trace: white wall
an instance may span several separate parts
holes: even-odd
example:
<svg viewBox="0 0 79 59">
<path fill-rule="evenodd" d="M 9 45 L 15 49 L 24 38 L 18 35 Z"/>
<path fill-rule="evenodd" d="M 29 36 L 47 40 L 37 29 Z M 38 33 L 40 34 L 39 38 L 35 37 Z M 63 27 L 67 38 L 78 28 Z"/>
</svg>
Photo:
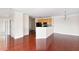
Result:
<svg viewBox="0 0 79 59">
<path fill-rule="evenodd" d="M 0 34 L 4 34 L 5 36 L 5 34 L 10 35 L 10 26 L 9 28 L 10 25 L 9 20 L 11 19 L 7 18 L 9 19 L 5 18 L 0 18 Z"/>
<path fill-rule="evenodd" d="M 3 19 L 0 19 L 0 33 L 4 32 L 3 27 Z"/>
<path fill-rule="evenodd" d="M 29 16 L 27 16 L 27 15 L 23 13 L 18 11 L 14 11 L 13 17 L 11 21 L 11 36 L 15 38 L 15 39 L 23 37 L 25 35 L 29 35 Z"/>
<path fill-rule="evenodd" d="M 18 38 L 23 37 L 23 13 L 16 11 L 14 11 L 14 15 L 12 20 L 11 23 L 11 36 L 15 38 L 15 39 Z"/>
<path fill-rule="evenodd" d="M 0 18 L 0 35 L 3 35 L 4 34 L 4 35 L 7 34 L 7 35 L 11 35 L 14 38 L 16 39 L 24 36 L 24 35 L 29 35 L 29 16 L 26 15 L 21 12 L 18 11 L 16 11 L 15 10 L 12 12 L 12 15 L 10 15 L 10 18 Z M 10 24 L 10 20 L 11 20 L 11 24 Z M 10 26 L 11 26 L 11 29 Z M 10 33 L 11 30 L 11 33 Z M 6 29 L 6 30 L 5 30 Z M 5 31 L 6 31 L 6 32 Z"/>
<path fill-rule="evenodd" d="M 23 25 L 23 30 L 24 28 L 23 32 L 24 30 L 24 35 L 29 35 L 29 16 L 25 15 L 22 17 L 24 17 L 23 20 L 24 18 Z"/>
<path fill-rule="evenodd" d="M 66 34 L 70 35 L 74 35 L 79 36 L 79 15 L 77 14 L 73 14 L 75 15 L 71 15 L 67 16 L 67 17 L 66 21 L 63 16 L 55 16 L 54 19 L 54 33 Z"/>
</svg>

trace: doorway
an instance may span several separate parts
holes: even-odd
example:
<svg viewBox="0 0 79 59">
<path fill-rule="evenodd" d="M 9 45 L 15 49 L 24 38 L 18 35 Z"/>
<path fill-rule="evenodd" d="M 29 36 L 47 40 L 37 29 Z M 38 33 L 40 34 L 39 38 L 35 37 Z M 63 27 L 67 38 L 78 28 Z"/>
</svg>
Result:
<svg viewBox="0 0 79 59">
<path fill-rule="evenodd" d="M 35 18 L 34 18 L 30 16 L 29 19 L 29 35 L 35 35 L 35 31 L 36 33 L 35 28 Z"/>
</svg>

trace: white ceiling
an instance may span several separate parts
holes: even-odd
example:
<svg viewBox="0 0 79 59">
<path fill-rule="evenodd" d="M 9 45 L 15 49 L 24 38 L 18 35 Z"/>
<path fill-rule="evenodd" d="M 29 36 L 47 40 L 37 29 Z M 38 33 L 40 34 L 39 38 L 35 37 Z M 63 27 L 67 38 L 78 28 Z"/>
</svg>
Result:
<svg viewBox="0 0 79 59">
<path fill-rule="evenodd" d="M 56 9 L 52 8 L 32 8 L 24 9 L 26 8 L 22 9 L 21 8 L 19 9 L 15 9 L 21 11 L 22 11 L 28 15 L 35 17 L 41 17 L 54 16 L 59 15 L 63 15 L 63 11 L 64 13 L 63 9 L 58 9 L 54 8 Z"/>
<path fill-rule="evenodd" d="M 0 17 L 5 17 L 3 18 L 8 17 L 9 17 L 11 13 L 10 8 L 0 8 Z"/>
<path fill-rule="evenodd" d="M 42 17 L 55 16 L 60 16 L 65 14 L 65 10 L 64 8 L 12 8 L 13 9 L 19 11 L 20 11 L 30 16 L 37 17 Z M 11 11 L 10 10 L 11 8 L 4 8 L 0 8 L 0 17 L 8 16 L 7 17 L 10 15 Z M 79 13 L 79 8 L 66 8 L 67 11 L 66 12 L 68 14 L 72 14 Z"/>
<path fill-rule="evenodd" d="M 35 17 L 43 17 L 54 16 L 58 16 L 65 15 L 65 8 L 17 8 L 15 9 L 23 12 L 27 14 L 28 15 Z M 79 13 L 79 8 L 66 8 L 66 13 L 68 14 L 72 14 Z"/>
</svg>

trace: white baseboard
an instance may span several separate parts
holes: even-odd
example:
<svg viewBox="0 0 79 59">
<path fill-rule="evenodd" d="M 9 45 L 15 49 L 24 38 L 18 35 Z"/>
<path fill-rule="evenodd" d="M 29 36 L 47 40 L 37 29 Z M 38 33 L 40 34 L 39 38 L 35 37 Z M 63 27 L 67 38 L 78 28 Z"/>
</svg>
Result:
<svg viewBox="0 0 79 59">
<path fill-rule="evenodd" d="M 78 34 L 77 34 L 65 33 L 55 32 L 53 33 L 63 34 L 68 35 L 79 36 Z"/>
</svg>

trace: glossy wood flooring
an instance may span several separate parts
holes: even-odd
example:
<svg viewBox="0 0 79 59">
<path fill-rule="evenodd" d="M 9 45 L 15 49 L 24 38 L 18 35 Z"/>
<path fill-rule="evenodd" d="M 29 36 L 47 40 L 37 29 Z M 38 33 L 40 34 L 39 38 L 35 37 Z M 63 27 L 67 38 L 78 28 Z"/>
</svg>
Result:
<svg viewBox="0 0 79 59">
<path fill-rule="evenodd" d="M 14 39 L 10 37 L 10 39 L 8 41 L 8 46 L 7 50 L 10 51 L 35 51 L 36 49 L 36 45 L 35 41 L 36 43 L 35 37 L 35 33 L 33 32 L 28 36 L 24 36 L 23 38 L 15 39 Z"/>
<path fill-rule="evenodd" d="M 60 34 L 54 33 L 54 39 L 52 40 L 52 44 L 49 48 L 48 50 L 57 51 L 79 51 L 79 36 L 75 36 L 71 35 Z"/>
<path fill-rule="evenodd" d="M 39 40 L 35 39 L 35 35 L 33 32 L 28 36 L 26 36 L 22 38 L 16 40 L 11 38 L 8 40 L 8 42 L 7 46 L 8 44 L 7 51 L 79 51 L 79 36 L 68 35 L 60 34 L 55 33 L 50 36 L 49 38 L 45 39 L 37 39 Z"/>
</svg>

